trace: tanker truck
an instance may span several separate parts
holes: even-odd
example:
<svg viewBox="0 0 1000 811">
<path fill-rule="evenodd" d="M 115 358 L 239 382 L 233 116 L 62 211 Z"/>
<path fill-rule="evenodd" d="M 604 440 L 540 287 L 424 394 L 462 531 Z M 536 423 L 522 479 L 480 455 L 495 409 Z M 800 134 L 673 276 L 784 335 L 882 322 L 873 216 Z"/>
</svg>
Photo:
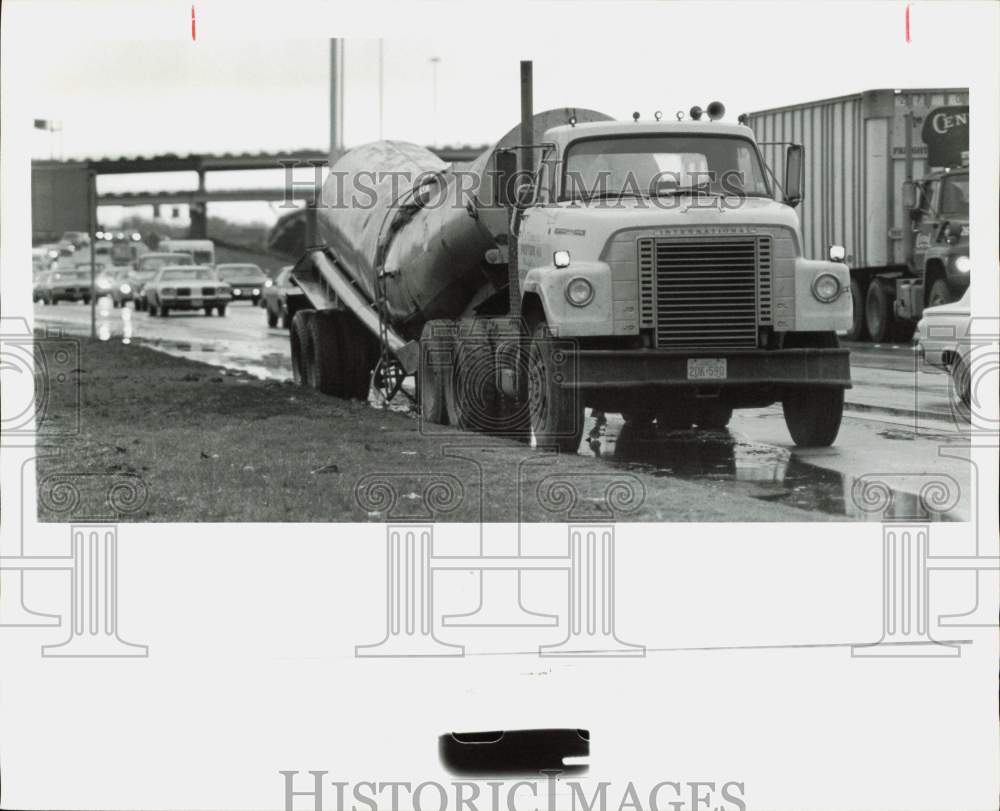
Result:
<svg viewBox="0 0 1000 811">
<path fill-rule="evenodd" d="M 803 149 L 787 147 L 784 190 L 775 190 L 749 127 L 725 122 L 721 103 L 674 119 L 616 121 L 602 112 L 578 108 L 532 113 L 530 63 L 521 63 L 522 121 L 471 164 L 451 166 L 417 145 L 387 140 L 352 149 L 334 164 L 315 206 L 315 245 L 307 249 L 290 274 L 310 304 L 295 313 L 289 336 L 295 381 L 339 397 L 367 398 L 372 380 L 390 398 L 414 374 L 422 421 L 528 439 L 540 446 L 575 453 L 581 439 L 586 409 L 622 413 L 627 421 L 665 428 L 725 428 L 734 410 L 781 403 L 791 438 L 801 446 L 830 446 L 840 429 L 845 389 L 851 386 L 848 350 L 839 346 L 837 333 L 851 327 L 850 277 L 844 263 L 805 259 L 795 207 L 801 202 Z"/>
<path fill-rule="evenodd" d="M 909 341 L 924 308 L 958 300 L 969 286 L 971 265 L 969 257 L 968 89 L 946 89 L 876 90 L 755 112 L 740 117 L 754 130 L 766 159 L 778 153 L 789 140 L 805 143 L 811 154 L 805 170 L 808 195 L 800 214 L 805 256 L 816 258 L 836 257 L 850 265 L 853 322 L 845 337 L 851 340 Z"/>
</svg>

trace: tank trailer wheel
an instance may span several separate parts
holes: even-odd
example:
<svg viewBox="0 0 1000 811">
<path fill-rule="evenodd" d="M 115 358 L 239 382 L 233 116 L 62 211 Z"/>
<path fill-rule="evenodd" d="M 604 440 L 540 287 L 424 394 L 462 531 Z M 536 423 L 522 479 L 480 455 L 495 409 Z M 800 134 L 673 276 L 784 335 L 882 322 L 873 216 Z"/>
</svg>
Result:
<svg viewBox="0 0 1000 811">
<path fill-rule="evenodd" d="M 531 427 L 537 447 L 556 447 L 562 452 L 575 454 L 580 444 L 584 423 L 584 406 L 578 390 L 558 385 L 568 366 L 565 355 L 566 350 L 558 346 L 552 337 L 545 322 L 541 321 L 532 331 L 528 355 L 528 399 Z"/>
<path fill-rule="evenodd" d="M 301 386 L 307 386 L 311 384 L 310 377 L 310 370 L 313 352 L 311 344 L 311 333 L 310 324 L 315 313 L 313 309 L 303 309 L 296 313 L 290 329 L 290 349 L 294 382 Z"/>
<path fill-rule="evenodd" d="M 424 325 L 420 340 L 420 366 L 418 372 L 418 387 L 421 418 L 428 423 L 440 425 L 449 425 L 449 418 L 446 395 L 446 388 L 453 371 L 456 324 L 452 321 L 444 319 L 430 321 Z"/>
</svg>

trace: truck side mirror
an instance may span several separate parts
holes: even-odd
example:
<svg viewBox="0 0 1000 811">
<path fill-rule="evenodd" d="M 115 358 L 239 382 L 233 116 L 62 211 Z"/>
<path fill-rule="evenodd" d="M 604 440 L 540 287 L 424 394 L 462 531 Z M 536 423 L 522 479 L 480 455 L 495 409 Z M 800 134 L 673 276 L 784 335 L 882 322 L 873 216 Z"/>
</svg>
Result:
<svg viewBox="0 0 1000 811">
<path fill-rule="evenodd" d="M 505 207 L 512 207 L 516 202 L 516 192 L 514 184 L 518 169 L 517 154 L 512 150 L 507 151 L 499 151 L 495 154 L 496 168 L 496 176 L 495 195 L 498 204 Z"/>
<path fill-rule="evenodd" d="M 908 210 L 913 210 L 917 204 L 917 194 L 916 185 L 911 179 L 903 182 L 902 193 L 903 207 Z"/>
<path fill-rule="evenodd" d="M 798 206 L 803 197 L 804 157 L 804 150 L 801 145 L 793 144 L 788 147 L 786 155 L 785 180 L 785 203 L 792 207 Z"/>
</svg>

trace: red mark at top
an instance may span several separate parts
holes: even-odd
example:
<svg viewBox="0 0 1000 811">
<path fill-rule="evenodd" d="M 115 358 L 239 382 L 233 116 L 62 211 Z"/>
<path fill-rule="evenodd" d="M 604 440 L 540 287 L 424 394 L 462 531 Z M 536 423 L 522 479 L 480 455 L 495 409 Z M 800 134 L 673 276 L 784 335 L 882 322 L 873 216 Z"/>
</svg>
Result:
<svg viewBox="0 0 1000 811">
<path fill-rule="evenodd" d="M 191 7 L 191 35 L 192 41 L 196 41 L 196 16 L 195 7 L 193 4 Z"/>
</svg>

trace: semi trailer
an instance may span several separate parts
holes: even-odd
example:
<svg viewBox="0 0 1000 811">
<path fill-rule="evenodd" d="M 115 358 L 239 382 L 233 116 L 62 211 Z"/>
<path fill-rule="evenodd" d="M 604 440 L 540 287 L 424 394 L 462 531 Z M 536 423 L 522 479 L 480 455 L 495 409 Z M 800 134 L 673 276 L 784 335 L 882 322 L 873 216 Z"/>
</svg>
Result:
<svg viewBox="0 0 1000 811">
<path fill-rule="evenodd" d="M 783 192 L 775 191 L 750 128 L 725 121 L 722 104 L 663 119 L 619 121 L 597 111 L 575 108 L 532 113 L 530 63 L 521 63 L 522 121 L 470 165 L 449 165 L 415 144 L 383 140 L 351 150 L 335 163 L 314 206 L 316 240 L 290 272 L 306 305 L 294 313 L 289 337 L 296 381 L 340 397 L 367 398 L 371 381 L 390 397 L 412 373 L 423 421 L 531 439 L 538 445 L 573 453 L 579 446 L 587 407 L 666 428 L 723 428 L 735 409 L 780 404 L 795 444 L 824 447 L 835 440 L 842 418 L 844 390 L 851 386 L 848 350 L 839 346 L 837 334 L 851 327 L 850 274 L 843 263 L 805 257 L 795 206 L 802 201 L 803 151 L 797 144 L 786 148 Z"/>
<path fill-rule="evenodd" d="M 970 284 L 968 189 L 968 90 L 960 88 L 900 90 L 883 89 L 749 113 L 741 117 L 753 130 L 766 158 L 773 160 L 792 141 L 806 145 L 809 155 L 805 168 L 805 196 L 800 216 L 804 255 L 812 258 L 836 258 L 849 264 L 851 277 L 852 323 L 846 335 L 850 340 L 909 341 L 924 308 L 959 300 Z M 780 162 L 774 162 L 779 186 L 782 181 Z"/>
</svg>

